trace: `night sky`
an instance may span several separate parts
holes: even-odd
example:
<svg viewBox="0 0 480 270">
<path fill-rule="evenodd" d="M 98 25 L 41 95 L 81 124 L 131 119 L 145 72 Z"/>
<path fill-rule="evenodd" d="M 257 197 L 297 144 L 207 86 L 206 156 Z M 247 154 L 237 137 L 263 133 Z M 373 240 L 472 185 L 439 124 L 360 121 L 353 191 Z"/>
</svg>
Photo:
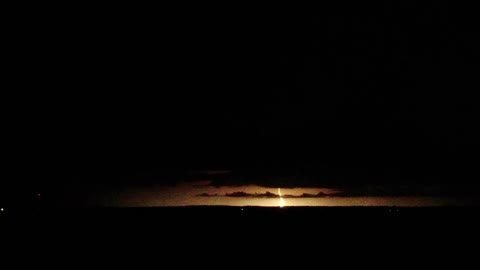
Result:
<svg viewBox="0 0 480 270">
<path fill-rule="evenodd" d="M 479 177 L 479 117 L 478 82 L 480 38 L 475 10 L 450 1 L 412 1 L 344 4 L 333 2 L 302 10 L 286 7 L 253 7 L 165 6 L 145 7 L 105 6 L 47 9 L 49 11 L 24 10 L 9 21 L 11 37 L 7 39 L 9 68 L 5 75 L 13 81 L 4 100 L 10 158 L 14 172 L 6 183 L 41 189 L 55 188 L 69 182 L 132 186 L 151 184 L 173 184 L 195 178 L 191 172 L 206 170 L 230 170 L 226 177 L 215 176 L 212 183 L 219 186 L 252 184 L 269 187 L 346 187 L 375 184 L 387 185 L 434 184 L 454 189 L 465 184 L 477 185 Z"/>
</svg>

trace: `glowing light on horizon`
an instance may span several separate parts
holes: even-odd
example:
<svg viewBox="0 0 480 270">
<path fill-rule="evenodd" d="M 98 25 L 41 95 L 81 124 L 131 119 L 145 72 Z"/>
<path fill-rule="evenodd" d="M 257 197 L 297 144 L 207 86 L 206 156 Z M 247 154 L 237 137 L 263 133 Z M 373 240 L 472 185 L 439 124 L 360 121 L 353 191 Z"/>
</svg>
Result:
<svg viewBox="0 0 480 270">
<path fill-rule="evenodd" d="M 286 205 L 285 201 L 282 196 L 281 191 L 281 190 L 282 189 L 278 188 L 279 201 L 279 205 L 281 208 L 285 206 Z"/>
</svg>

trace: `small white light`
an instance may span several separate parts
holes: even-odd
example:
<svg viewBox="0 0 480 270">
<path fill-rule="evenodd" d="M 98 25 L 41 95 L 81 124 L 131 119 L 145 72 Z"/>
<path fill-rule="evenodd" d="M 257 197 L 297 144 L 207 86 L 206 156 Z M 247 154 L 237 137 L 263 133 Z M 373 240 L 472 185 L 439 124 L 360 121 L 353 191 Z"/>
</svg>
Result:
<svg viewBox="0 0 480 270">
<path fill-rule="evenodd" d="M 241 211 L 244 211 L 243 207 L 242 209 L 241 207 Z"/>
<path fill-rule="evenodd" d="M 3 212 L 4 210 L 4 208 L 0 208 L 0 211 Z"/>
</svg>

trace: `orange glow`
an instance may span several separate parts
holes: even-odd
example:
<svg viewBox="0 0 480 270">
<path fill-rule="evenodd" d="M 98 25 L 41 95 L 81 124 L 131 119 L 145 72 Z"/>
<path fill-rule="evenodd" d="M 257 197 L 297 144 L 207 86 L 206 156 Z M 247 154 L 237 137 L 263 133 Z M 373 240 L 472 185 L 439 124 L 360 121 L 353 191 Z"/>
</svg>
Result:
<svg viewBox="0 0 480 270">
<path fill-rule="evenodd" d="M 165 186 L 129 188 L 124 190 L 97 190 L 88 203 L 94 206 L 119 207 L 149 207 L 182 206 L 200 205 L 213 206 L 237 206 L 241 207 L 248 206 L 278 207 L 319 206 L 418 206 L 431 206 L 462 205 L 459 200 L 445 198 L 423 197 L 351 197 L 333 196 L 341 190 L 322 188 L 282 188 L 269 188 L 252 185 L 246 186 L 237 186 L 219 187 L 211 186 L 208 181 L 201 182 L 185 182 L 176 186 Z M 311 197 L 300 197 L 304 194 L 318 194 L 322 192 L 327 196 Z M 243 192 L 246 196 L 225 196 L 236 192 Z M 265 193 L 269 196 L 261 196 Z"/>
</svg>

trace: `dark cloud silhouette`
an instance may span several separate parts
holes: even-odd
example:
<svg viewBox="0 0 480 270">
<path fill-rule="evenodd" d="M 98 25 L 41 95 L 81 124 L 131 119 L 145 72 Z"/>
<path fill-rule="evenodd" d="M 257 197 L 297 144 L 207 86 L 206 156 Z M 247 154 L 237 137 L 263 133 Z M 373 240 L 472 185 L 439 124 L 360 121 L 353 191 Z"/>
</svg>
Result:
<svg viewBox="0 0 480 270">
<path fill-rule="evenodd" d="M 423 185 L 397 186 L 362 186 L 348 187 L 340 189 L 339 192 L 329 194 L 322 192 L 316 194 L 306 193 L 299 195 L 284 194 L 282 198 L 313 198 L 336 197 L 412 197 L 419 196 L 442 197 L 477 197 L 479 193 L 479 186 L 468 185 L 451 187 L 446 185 L 433 185 L 427 186 Z M 269 192 L 261 193 L 250 193 L 242 191 L 237 191 L 223 195 L 203 193 L 196 195 L 205 197 L 210 196 L 242 197 L 247 198 L 279 198 L 278 194 Z"/>
<path fill-rule="evenodd" d="M 329 195 L 323 192 L 320 192 L 316 194 L 304 193 L 301 195 L 285 195 L 282 197 L 287 198 L 315 198 L 322 197 L 333 196 L 333 194 L 331 195 Z"/>
<path fill-rule="evenodd" d="M 239 191 L 241 192 L 226 193 L 225 196 L 230 197 L 244 197 L 263 198 L 277 198 L 281 197 L 277 194 L 269 192 L 261 193 L 250 193 Z M 293 195 L 285 194 L 287 195 L 282 195 L 283 198 L 307 198 L 324 197 L 329 196 L 328 194 L 321 192 L 320 192 L 316 194 L 303 193 L 302 195 Z"/>
<path fill-rule="evenodd" d="M 200 193 L 202 194 L 198 194 L 195 196 L 202 197 L 211 197 L 220 196 L 217 194 L 212 194 L 204 193 Z"/>
<path fill-rule="evenodd" d="M 438 197 L 478 197 L 480 185 L 458 185 L 454 186 L 448 185 L 378 185 L 376 186 L 359 186 L 344 188 L 341 192 L 333 195 L 339 197 L 361 197 L 366 196 L 373 197 L 378 196 L 401 197 L 429 196 Z"/>
</svg>

